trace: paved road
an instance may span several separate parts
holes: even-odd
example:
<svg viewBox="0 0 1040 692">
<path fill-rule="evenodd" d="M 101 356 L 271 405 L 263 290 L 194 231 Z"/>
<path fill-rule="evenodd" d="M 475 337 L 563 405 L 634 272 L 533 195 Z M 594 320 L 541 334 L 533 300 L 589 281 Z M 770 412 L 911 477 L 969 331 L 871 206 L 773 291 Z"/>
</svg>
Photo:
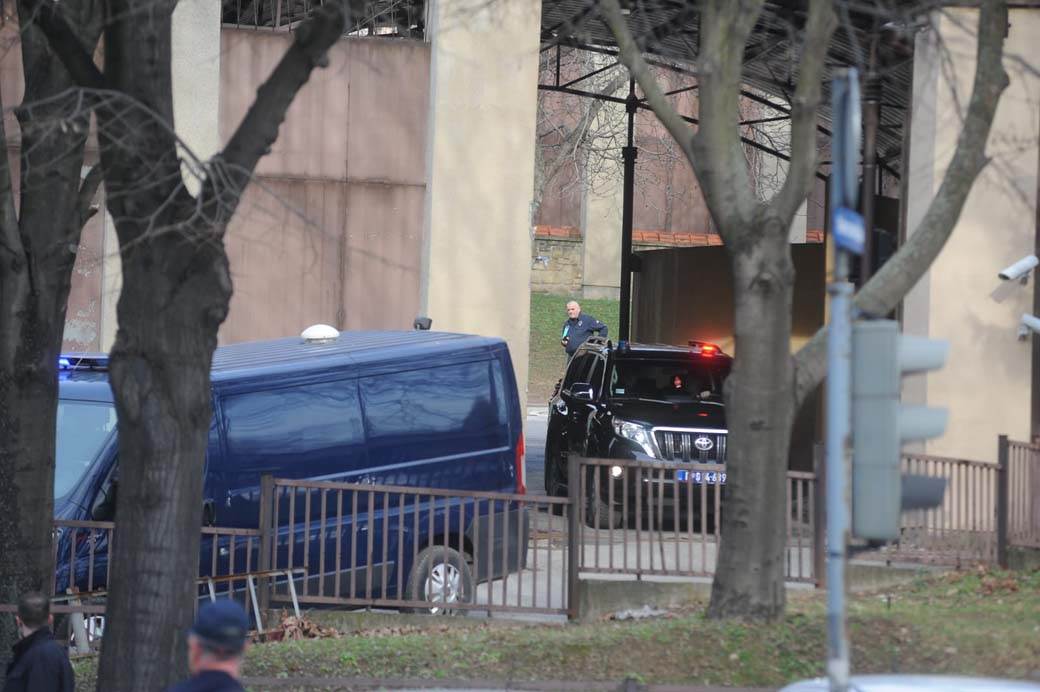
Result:
<svg viewBox="0 0 1040 692">
<path fill-rule="evenodd" d="M 547 407 L 529 407 L 528 411 L 525 432 L 526 466 L 527 470 L 527 487 L 529 492 L 533 494 L 544 494 L 544 454 L 548 411 Z"/>
</svg>

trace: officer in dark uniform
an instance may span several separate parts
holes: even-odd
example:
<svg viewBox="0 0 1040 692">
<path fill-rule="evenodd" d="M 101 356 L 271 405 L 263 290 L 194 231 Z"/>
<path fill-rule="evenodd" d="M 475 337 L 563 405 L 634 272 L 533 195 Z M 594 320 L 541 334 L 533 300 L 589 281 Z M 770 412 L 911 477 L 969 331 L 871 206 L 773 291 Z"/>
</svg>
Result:
<svg viewBox="0 0 1040 692">
<path fill-rule="evenodd" d="M 245 692 L 239 681 L 242 662 L 248 636 L 249 622 L 246 613 L 237 602 L 227 599 L 221 599 L 204 605 L 200 608 L 194 625 L 188 634 L 189 652 L 189 669 L 192 675 L 188 680 L 171 688 L 168 692 Z"/>
<path fill-rule="evenodd" d="M 575 301 L 569 301 L 566 307 L 568 318 L 564 321 L 561 332 L 561 343 L 569 359 L 583 343 L 596 332 L 603 337 L 608 336 L 608 329 L 606 325 L 590 315 L 581 312 L 581 306 Z"/>
<path fill-rule="evenodd" d="M 50 602 L 47 596 L 38 592 L 22 594 L 18 602 L 16 620 L 21 638 L 12 648 L 13 658 L 7 668 L 2 692 L 73 692 L 75 684 L 74 674 L 67 656 L 62 647 L 54 641 L 50 625 L 54 619 L 50 613 Z"/>
</svg>

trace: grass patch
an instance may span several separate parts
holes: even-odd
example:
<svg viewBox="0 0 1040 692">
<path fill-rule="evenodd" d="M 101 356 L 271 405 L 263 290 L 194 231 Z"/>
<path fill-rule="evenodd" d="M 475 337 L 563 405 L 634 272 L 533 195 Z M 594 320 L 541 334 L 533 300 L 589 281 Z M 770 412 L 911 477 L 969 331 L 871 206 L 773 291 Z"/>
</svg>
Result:
<svg viewBox="0 0 1040 692">
<path fill-rule="evenodd" d="M 565 305 L 573 296 L 531 293 L 531 322 L 529 364 L 528 405 L 545 406 L 557 381 L 561 377 L 566 360 L 560 341 L 561 325 L 566 318 Z M 606 323 L 611 337 L 616 337 L 618 326 L 619 300 L 579 300 L 583 311 Z"/>
<path fill-rule="evenodd" d="M 630 676 L 649 684 L 726 685 L 776 688 L 797 679 L 823 675 L 826 650 L 824 592 L 792 598 L 784 619 L 771 625 L 706 621 L 702 603 L 694 603 L 664 619 L 622 622 L 610 620 L 574 625 L 532 625 L 468 619 L 402 618 L 390 626 L 385 616 L 357 617 L 340 622 L 343 638 L 257 645 L 250 650 L 245 668 L 247 676 L 289 678 L 299 676 L 452 679 L 620 681 Z M 1021 573 L 971 571 L 924 578 L 897 588 L 851 596 L 848 624 L 856 673 L 938 673 L 1017 678 L 1040 677 L 1040 571 Z M 81 662 L 76 665 L 81 689 L 92 689 L 93 662 Z"/>
</svg>

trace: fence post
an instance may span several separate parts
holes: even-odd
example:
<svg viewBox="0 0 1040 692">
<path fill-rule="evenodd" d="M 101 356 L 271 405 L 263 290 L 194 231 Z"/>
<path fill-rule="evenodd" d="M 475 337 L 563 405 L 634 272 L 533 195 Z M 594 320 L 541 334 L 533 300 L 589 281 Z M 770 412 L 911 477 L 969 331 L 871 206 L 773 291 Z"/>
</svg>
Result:
<svg viewBox="0 0 1040 692">
<path fill-rule="evenodd" d="M 568 454 L 567 461 L 568 513 L 568 544 L 567 567 L 568 572 L 567 581 L 568 586 L 567 601 L 568 619 L 573 621 L 579 618 L 579 581 L 578 577 L 579 563 L 579 523 L 581 496 L 580 476 L 581 472 L 579 456 Z"/>
<path fill-rule="evenodd" d="M 1009 502 L 1009 443 L 1007 435 L 999 435 L 998 440 L 998 466 L 997 471 L 996 524 L 997 558 L 998 565 L 1005 570 L 1008 566 L 1008 524 Z"/>
<path fill-rule="evenodd" d="M 813 539 L 813 566 L 816 588 L 826 588 L 826 472 L 823 453 L 824 451 L 823 444 L 813 444 L 814 470 L 815 477 L 813 490 L 814 494 Z"/>
<path fill-rule="evenodd" d="M 258 570 L 263 571 L 272 570 L 274 556 L 273 549 L 276 533 L 272 531 L 274 508 L 274 479 L 272 475 L 266 474 L 261 477 L 260 505 L 258 523 L 260 532 L 259 545 L 259 559 Z M 267 577 L 262 577 L 258 579 L 259 591 L 259 597 L 261 612 L 266 612 L 270 604 L 270 586 L 271 582 Z"/>
</svg>

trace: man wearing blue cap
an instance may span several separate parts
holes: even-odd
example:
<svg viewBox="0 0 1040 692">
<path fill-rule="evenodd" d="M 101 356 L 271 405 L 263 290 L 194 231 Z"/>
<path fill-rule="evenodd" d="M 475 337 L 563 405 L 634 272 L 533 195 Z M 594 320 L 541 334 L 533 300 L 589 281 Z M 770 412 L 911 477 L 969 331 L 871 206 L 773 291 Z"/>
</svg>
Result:
<svg viewBox="0 0 1040 692">
<path fill-rule="evenodd" d="M 245 692 L 239 680 L 249 628 L 248 618 L 242 607 L 235 601 L 224 599 L 205 604 L 200 608 L 194 625 L 188 634 L 189 654 L 189 670 L 192 676 L 186 681 L 171 688 L 168 692 Z"/>
</svg>

